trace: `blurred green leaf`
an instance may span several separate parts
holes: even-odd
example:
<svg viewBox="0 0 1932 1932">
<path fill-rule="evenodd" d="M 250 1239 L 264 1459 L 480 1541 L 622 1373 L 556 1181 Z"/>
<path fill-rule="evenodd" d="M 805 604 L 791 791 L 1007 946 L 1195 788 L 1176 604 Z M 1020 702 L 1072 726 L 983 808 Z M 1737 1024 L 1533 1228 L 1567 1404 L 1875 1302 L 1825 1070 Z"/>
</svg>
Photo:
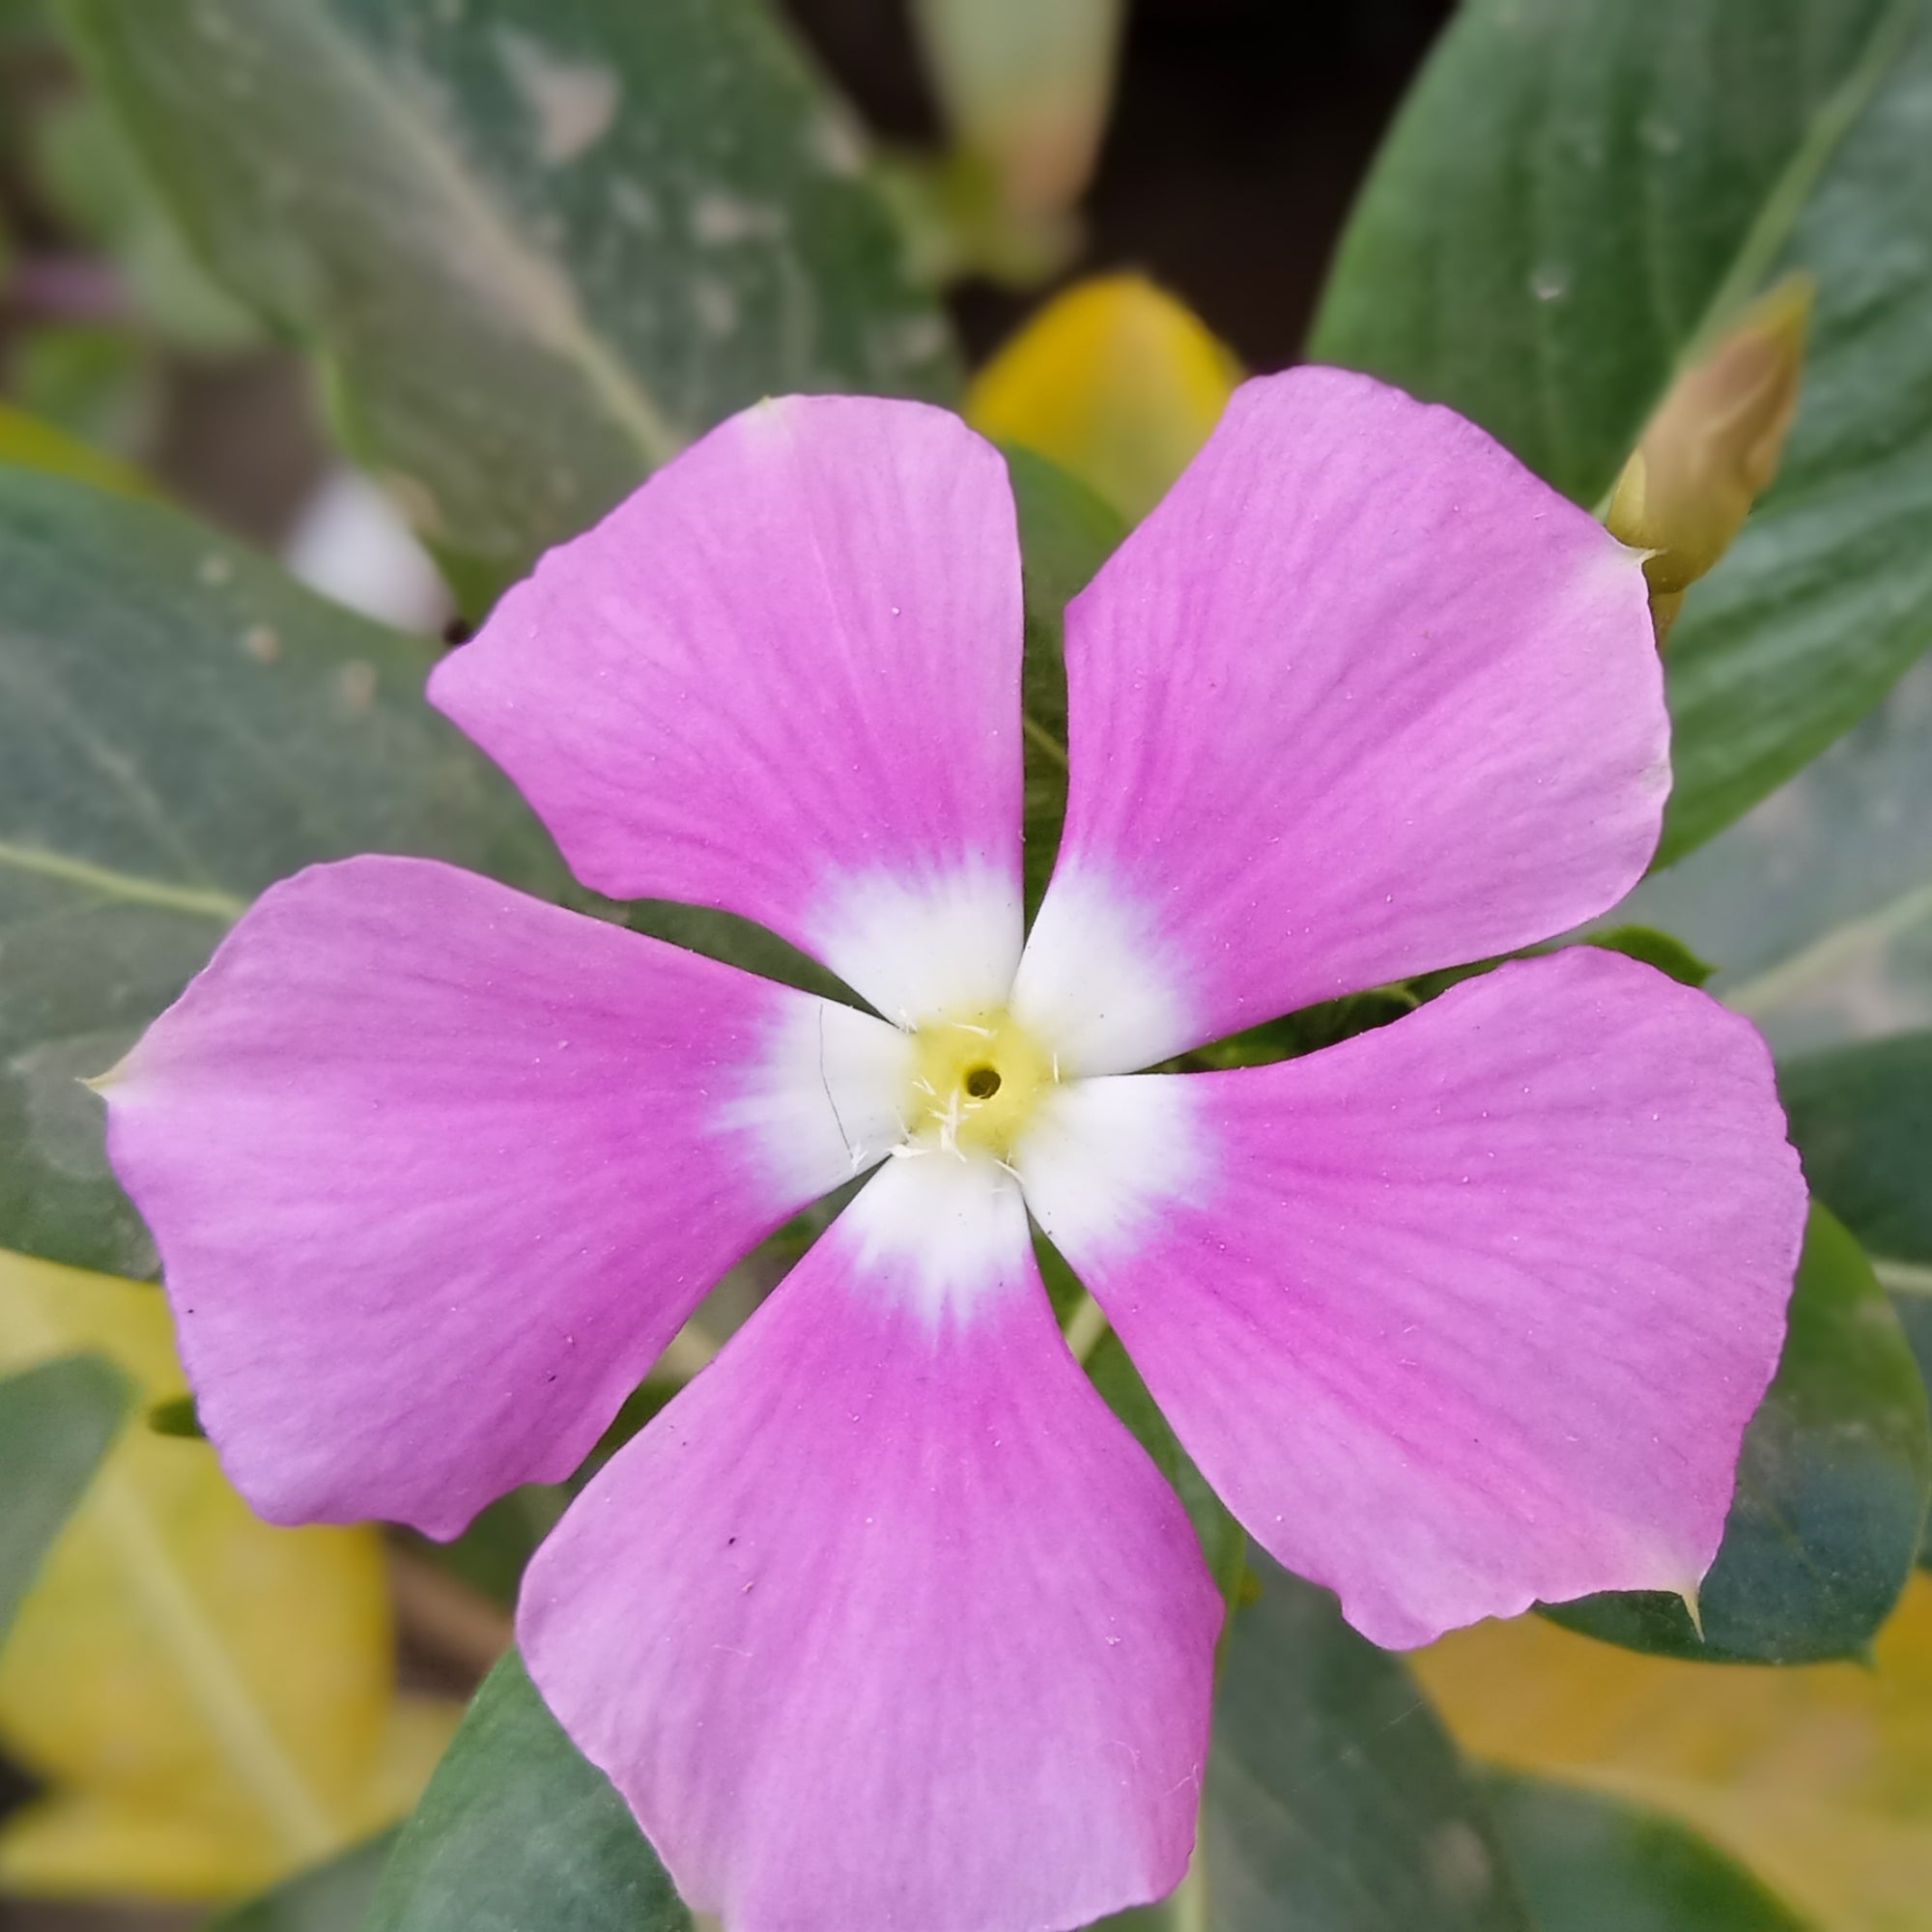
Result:
<svg viewBox="0 0 1932 1932">
<path fill-rule="evenodd" d="M 1571 0 L 1472 0 L 1444 37 L 1393 134 L 1348 233 L 1313 339 L 1315 355 L 1375 371 L 1471 414 L 1577 501 L 1600 501 L 1679 366 L 1709 344 L 1715 327 L 1775 273 L 1803 268 L 1818 282 L 1810 362 L 1781 474 L 1733 550 L 1690 596 L 1666 652 L 1677 774 L 1659 863 L 1668 864 L 1737 817 L 1865 714 L 1932 639 L 1932 554 L 1921 537 L 1932 503 L 1932 252 L 1923 245 L 1923 212 L 1932 189 L 1932 35 L 1924 0 L 1660 0 L 1580 8 Z"/>
<path fill-rule="evenodd" d="M 105 1167 L 97 1102 L 77 1082 L 106 1070 L 200 966 L 232 920 L 266 884 L 306 864 L 367 850 L 412 851 L 465 864 L 540 892 L 560 890 L 565 878 L 547 838 L 513 792 L 420 696 L 435 646 L 374 626 L 300 589 L 252 554 L 170 512 L 23 470 L 0 469 L 0 1244 L 121 1275 L 152 1272 L 153 1247 Z"/>
<path fill-rule="evenodd" d="M 834 389 L 951 396 L 957 384 L 948 328 L 930 298 L 908 280 L 897 236 L 848 119 L 759 0 L 668 0 L 620 8 L 590 0 L 396 0 L 380 8 L 340 0 L 67 0 L 80 55 L 218 280 L 324 355 L 346 441 L 394 491 L 475 608 L 553 543 L 581 530 L 699 431 L 766 393 Z"/>
<path fill-rule="evenodd" d="M 358 1932 L 398 1834 L 394 1829 L 381 1833 L 284 1882 L 266 1894 L 220 1916 L 207 1926 L 204 1932 Z"/>
<path fill-rule="evenodd" d="M 1779 1066 L 1779 1089 L 1811 1188 L 1846 1224 L 1873 1258 L 1932 1266 L 1932 1032 L 1918 1032 L 1790 1058 Z"/>
<path fill-rule="evenodd" d="M 1540 1932 L 1806 1932 L 1806 1923 L 1734 1859 L 1678 1821 L 1616 1799 L 1518 1775 L 1497 1773 L 1486 1780 L 1493 1816 L 1520 1882 L 1526 1893 Z"/>
<path fill-rule="evenodd" d="M 47 1548 L 83 1493 L 120 1426 L 129 1402 L 127 1381 L 102 1355 L 83 1353 L 64 1357 L 0 1379 L 0 1468 L 6 1471 L 4 1502 L 0 1502 L 0 1641 L 4 1636 Z"/>
<path fill-rule="evenodd" d="M 1683 1603 L 1664 1592 L 1607 1593 L 1544 1608 L 1547 1615 L 1571 1629 L 1654 1654 L 1700 1661 L 1796 1663 L 1861 1656 L 1893 1606 L 1910 1574 L 1932 1493 L 1932 1441 L 1925 1389 L 1900 1326 L 1857 1242 L 1828 1211 L 1814 1204 L 1791 1305 L 1788 1336 L 1776 1378 L 1747 1432 L 1724 1541 L 1700 1592 L 1701 1640 Z"/>
<path fill-rule="evenodd" d="M 155 440 L 162 400 L 156 366 L 130 332 L 119 327 L 66 322 L 37 327 L 20 332 L 9 348 L 8 391 L 16 406 L 81 442 L 125 460 L 135 458 Z"/>
<path fill-rule="evenodd" d="M 1527 1932 L 1530 1924 L 1478 1787 L 1404 1663 L 1356 1635 L 1343 1621 L 1331 1596 L 1257 1557 L 1258 1597 L 1236 1613 L 1225 1649 L 1204 1803 L 1202 1852 L 1207 1915 L 1180 1922 L 1227 1932 Z"/>
<path fill-rule="evenodd" d="M 206 1439 L 199 1416 L 197 1405 L 192 1395 L 182 1395 L 152 1404 L 147 1412 L 147 1425 L 154 1434 L 185 1439 Z"/>
<path fill-rule="evenodd" d="M 1916 666 L 1872 716 L 1710 844 L 1644 881 L 1617 911 L 1677 931 L 1699 952 L 1723 963 L 1711 989 L 1758 1023 L 1781 1057 L 1870 1036 L 1932 1028 L 1932 659 Z"/>
<path fill-rule="evenodd" d="M 1066 686 L 1063 650 L 1064 608 L 1088 582 L 1126 533 L 1122 516 L 1089 486 L 1048 459 L 1021 446 L 1003 446 L 1014 494 L 1023 561 L 1025 608 L 1025 658 L 1023 683 L 1026 900 L 1029 914 L 1037 907 L 1056 856 L 1065 803 L 1067 771 Z"/>
<path fill-rule="evenodd" d="M 526 1932 L 537 1926 L 569 1927 L 571 1932 L 689 1932 L 691 1918 L 624 1803 L 603 1775 L 582 1757 L 547 1710 L 514 1649 L 495 1667 L 480 1688 L 415 1811 L 405 1824 L 363 1932 Z"/>
<path fill-rule="evenodd" d="M 251 314 L 210 281 L 188 250 L 139 158 L 99 99 L 82 94 L 47 109 L 35 126 L 36 182 L 78 231 L 112 253 L 140 311 L 171 341 L 190 351 L 208 354 L 236 351 L 258 342 L 262 331 Z"/>
</svg>

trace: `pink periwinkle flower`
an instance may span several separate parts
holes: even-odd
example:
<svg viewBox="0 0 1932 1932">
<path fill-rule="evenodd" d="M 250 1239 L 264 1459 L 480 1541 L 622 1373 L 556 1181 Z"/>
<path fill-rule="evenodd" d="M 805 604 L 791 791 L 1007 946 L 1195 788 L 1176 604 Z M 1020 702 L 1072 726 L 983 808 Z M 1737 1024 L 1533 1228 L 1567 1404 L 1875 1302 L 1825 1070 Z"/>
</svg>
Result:
<svg viewBox="0 0 1932 1932">
<path fill-rule="evenodd" d="M 1030 935 L 1021 917 L 1021 566 L 1003 459 L 950 413 L 905 402 L 792 397 L 730 419 L 538 569 L 433 676 L 431 698 L 509 771 L 591 889 L 730 908 L 814 953 L 884 1016 L 802 993 L 432 862 L 378 856 L 310 869 L 266 893 L 108 1086 L 111 1157 L 156 1233 L 201 1415 L 240 1490 L 271 1520 L 397 1519 L 445 1538 L 511 1485 L 567 1475 L 720 1272 L 811 1200 L 867 1169 L 868 1182 L 721 1355 L 591 1482 L 531 1563 L 517 1625 L 531 1677 L 571 1736 L 625 1795 L 687 1898 L 739 1932 L 1049 1932 L 1163 1893 L 1182 1876 L 1194 1831 L 1221 1605 L 1181 1505 L 1067 1353 L 1035 1269 L 1029 1213 L 1090 1286 L 1193 1459 L 1253 1537 L 1385 1646 L 1603 1588 L 1690 1589 L 1718 1549 L 1743 1430 L 1776 1365 L 1804 1202 L 1763 1045 L 1747 1022 L 1638 962 L 1585 946 L 1501 966 L 1381 1029 L 1292 1063 L 1189 1075 L 1134 1071 L 1285 1010 L 1561 933 L 1615 902 L 1645 869 L 1667 788 L 1666 720 L 1639 558 L 1465 421 L 1356 375 L 1310 368 L 1246 384 L 1187 473 L 1066 612 L 1070 792 L 1059 864 Z"/>
</svg>

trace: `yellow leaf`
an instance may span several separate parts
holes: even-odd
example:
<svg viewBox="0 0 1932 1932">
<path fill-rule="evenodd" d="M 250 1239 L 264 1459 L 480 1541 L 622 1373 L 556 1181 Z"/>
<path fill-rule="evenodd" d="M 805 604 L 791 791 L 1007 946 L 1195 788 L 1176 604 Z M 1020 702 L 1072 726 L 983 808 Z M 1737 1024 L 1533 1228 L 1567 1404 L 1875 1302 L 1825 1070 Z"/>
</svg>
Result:
<svg viewBox="0 0 1932 1932">
<path fill-rule="evenodd" d="M 155 497 L 160 493 L 138 469 L 124 460 L 80 440 L 0 397 L 0 461 L 67 476 L 123 496 Z"/>
<path fill-rule="evenodd" d="M 205 1898 L 251 1891 L 364 1835 L 407 1809 L 455 1719 L 453 1707 L 399 1704 L 380 1533 L 370 1527 L 285 1529 L 260 1522 L 227 1483 L 206 1442 L 155 1434 L 137 1419 L 123 1434 L 29 1594 L 0 1662 L 0 1744 L 49 1789 L 0 1826 L 0 1884 L 13 1890 Z M 155 1288 L 0 1253 L 0 1373 L 86 1347 L 105 1350 L 134 1378 L 144 1406 L 184 1392 L 163 1297 Z"/>
<path fill-rule="evenodd" d="M 969 391 L 965 414 L 983 435 L 1033 449 L 1061 465 L 1136 521 L 1158 500 L 1208 436 L 1242 373 L 1233 355 L 1189 309 L 1141 277 L 1121 274 L 1078 283 L 1046 305 L 981 370 Z"/>
<path fill-rule="evenodd" d="M 1644 1657 L 1567 1632 L 1534 1615 L 1457 1632 L 1410 1660 L 1462 1742 L 1476 1754 L 1673 1811 L 1729 1849 L 1829 1932 L 1927 1932 L 1932 1926 L 1932 1575 L 1919 1572 L 1877 1640 L 1873 1662 L 1783 1667 L 1701 1664 Z"/>
</svg>

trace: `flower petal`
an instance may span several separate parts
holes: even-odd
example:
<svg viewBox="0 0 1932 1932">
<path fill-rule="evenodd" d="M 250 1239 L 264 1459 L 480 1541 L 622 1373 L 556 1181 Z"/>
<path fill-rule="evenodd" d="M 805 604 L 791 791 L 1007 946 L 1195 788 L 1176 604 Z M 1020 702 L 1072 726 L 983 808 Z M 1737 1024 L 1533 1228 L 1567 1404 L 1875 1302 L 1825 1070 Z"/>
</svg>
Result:
<svg viewBox="0 0 1932 1932">
<path fill-rule="evenodd" d="M 822 960 L 891 1015 L 1005 1001 L 1021 941 L 1020 568 L 1012 497 L 1000 454 L 952 414 L 915 402 L 789 396 L 734 416 L 656 474 L 593 530 L 553 552 L 431 679 L 431 699 L 506 768 L 552 830 L 580 879 L 615 898 L 662 896 L 726 908 L 769 925 Z"/>
<path fill-rule="evenodd" d="M 1299 1061 L 1223 1073 L 1107 1078 L 1068 1090 L 1054 1118 L 1015 1155 L 1033 1210 L 1100 1301 L 1182 1441 L 1240 1521 L 1287 1566 L 1338 1591 L 1350 1621 L 1378 1643 L 1407 1647 L 1477 1618 L 1605 1588 L 1691 1589 L 1717 1552 L 1743 1431 L 1776 1367 L 1804 1212 L 1804 1188 L 1777 1109 L 1768 1053 L 1748 1023 L 1635 961 L 1581 946 L 1466 981 L 1406 1018 Z"/>
<path fill-rule="evenodd" d="M 1065 839 L 1021 971 L 1015 1007 L 1080 1072 L 1122 1072 L 1318 1000 L 1539 941 L 1605 909 L 1635 883 L 1656 844 L 1667 781 L 1667 728 L 1640 559 L 1467 421 L 1356 374 L 1311 367 L 1243 384 L 1201 456 L 1066 612 L 1071 779 Z"/>
<path fill-rule="evenodd" d="M 576 1742 L 623 1791 L 692 1905 L 723 1913 L 729 1932 L 842 1932 L 893 1925 L 927 1932 L 1048 1932 L 1165 1892 L 1182 1876 L 1195 1824 L 1220 1605 L 1180 1504 L 1065 1351 L 1038 1283 L 1019 1193 L 996 1167 L 937 1157 L 891 1162 L 720 1357 L 591 1484 L 531 1563 L 518 1631 L 532 1678 Z"/>
<path fill-rule="evenodd" d="M 717 1275 L 789 1213 L 885 1152 L 911 1066 L 903 1036 L 878 1020 L 427 861 L 371 858 L 309 869 L 267 893 L 104 1086 L 113 1164 L 155 1232 L 200 1414 L 239 1489 L 270 1520 L 396 1519 L 444 1536 L 515 1483 L 567 1475 Z"/>
</svg>

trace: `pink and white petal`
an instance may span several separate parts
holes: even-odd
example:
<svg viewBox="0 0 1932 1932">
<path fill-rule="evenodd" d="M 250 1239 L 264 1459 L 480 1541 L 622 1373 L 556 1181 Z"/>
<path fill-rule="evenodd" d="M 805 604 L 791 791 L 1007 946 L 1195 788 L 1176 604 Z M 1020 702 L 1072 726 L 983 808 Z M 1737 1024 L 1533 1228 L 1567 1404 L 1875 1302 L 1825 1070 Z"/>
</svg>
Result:
<svg viewBox="0 0 1932 1932">
<path fill-rule="evenodd" d="M 271 1521 L 391 1518 L 445 1537 L 512 1485 L 568 1474 L 718 1274 L 797 1208 L 886 1151 L 910 1068 L 905 1037 L 883 1022 L 428 861 L 368 857 L 311 869 L 268 891 L 104 1085 L 112 1164 L 155 1233 L 198 1411 L 238 1488 Z"/>
<path fill-rule="evenodd" d="M 1068 609 L 1065 628 L 1071 770 L 1065 840 L 1020 972 L 1016 1008 L 1081 1072 L 1122 1072 L 1312 1002 L 1543 939 L 1606 908 L 1638 879 L 1656 843 L 1668 781 L 1666 718 L 1640 559 L 1469 422 L 1357 374 L 1308 367 L 1244 384 L 1195 463 Z"/>
<path fill-rule="evenodd" d="M 661 896 L 724 908 L 761 922 L 818 957 L 892 1016 L 1005 1002 L 1021 944 L 1021 577 L 1013 503 L 1003 458 L 953 415 L 923 404 L 864 398 L 790 397 L 759 404 L 725 422 L 657 473 L 594 529 L 552 552 L 431 679 L 430 697 L 507 770 L 549 826 L 580 879 L 615 898 Z"/>
<path fill-rule="evenodd" d="M 1103 1078 L 1072 1088 L 1016 1158 L 1033 1210 L 1099 1300 L 1189 1452 L 1237 1518 L 1282 1563 L 1338 1592 L 1348 1619 L 1379 1644 L 1408 1647 L 1473 1620 L 1604 1589 L 1694 1587 L 1716 1553 L 1731 1496 L 1741 1435 L 1776 1365 L 1806 1201 L 1761 1039 L 1745 1020 L 1633 960 L 1581 946 L 1466 981 L 1406 1018 L 1302 1060 L 1224 1073 Z"/>
<path fill-rule="evenodd" d="M 570 1735 L 625 1795 L 690 1903 L 722 1914 L 728 1932 L 842 1932 L 887 1926 L 925 1932 L 1054 1932 L 1166 1892 L 1183 1874 L 1194 1831 L 1221 1606 L 1179 1502 L 1065 1352 L 1037 1280 L 1019 1191 L 996 1167 L 935 1157 L 890 1162 L 722 1355 L 591 1484 L 534 1559 L 524 1584 L 518 1635 L 532 1677 Z"/>
</svg>

